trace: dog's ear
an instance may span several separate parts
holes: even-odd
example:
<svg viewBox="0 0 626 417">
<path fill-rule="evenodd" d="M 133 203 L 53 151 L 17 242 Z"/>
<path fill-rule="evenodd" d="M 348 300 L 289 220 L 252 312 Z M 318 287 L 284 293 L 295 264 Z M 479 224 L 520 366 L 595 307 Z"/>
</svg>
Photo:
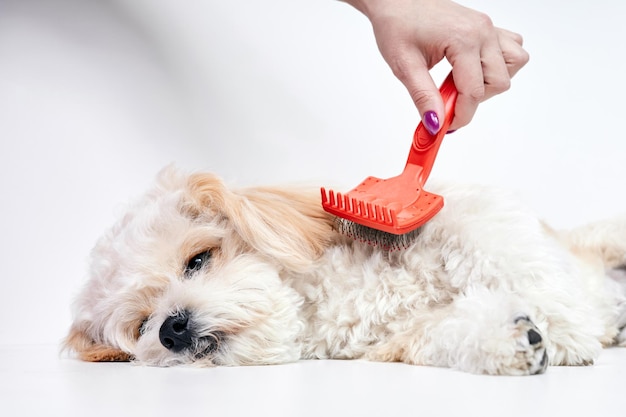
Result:
<svg viewBox="0 0 626 417">
<path fill-rule="evenodd" d="M 212 174 L 206 173 L 196 173 L 189 176 L 187 183 L 188 193 L 183 210 L 189 215 L 196 217 L 200 216 L 207 211 L 212 211 L 212 214 L 218 214 L 223 212 L 227 202 L 233 199 L 234 195 L 228 191 L 226 187 L 220 178 Z"/>
<path fill-rule="evenodd" d="M 256 188 L 242 191 L 239 196 L 238 204 L 231 208 L 230 217 L 236 226 L 239 233 L 250 245 L 260 252 L 268 254 L 277 259 L 282 264 L 294 269 L 310 266 L 311 261 L 317 258 L 328 244 L 332 235 L 332 223 L 331 218 L 322 208 L 319 198 L 314 190 L 305 190 L 278 188 Z"/>
<path fill-rule="evenodd" d="M 332 218 L 324 212 L 314 190 L 308 190 L 277 188 L 252 188 L 233 192 L 227 189 L 221 180 L 211 174 L 195 174 L 190 177 L 189 185 L 194 205 L 220 213 L 229 220 L 235 230 L 245 242 L 257 251 L 273 258 L 282 266 L 296 270 L 306 268 L 319 255 L 332 237 Z"/>
<path fill-rule="evenodd" d="M 119 349 L 97 343 L 82 329 L 78 325 L 73 325 L 63 345 L 63 350 L 75 352 L 81 360 L 91 362 L 125 362 L 130 361 L 131 357 L 129 354 Z"/>
</svg>

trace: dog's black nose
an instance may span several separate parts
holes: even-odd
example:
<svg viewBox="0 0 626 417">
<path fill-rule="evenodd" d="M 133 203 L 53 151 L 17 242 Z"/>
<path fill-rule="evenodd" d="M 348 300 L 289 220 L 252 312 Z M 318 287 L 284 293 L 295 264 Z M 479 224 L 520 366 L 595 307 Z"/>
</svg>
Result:
<svg viewBox="0 0 626 417">
<path fill-rule="evenodd" d="M 180 311 L 166 319 L 160 328 L 159 335 L 160 342 L 164 347 L 173 352 L 180 352 L 190 347 L 193 341 L 193 330 L 190 325 L 189 319 L 190 315 L 188 311 L 184 310 L 185 311 Z"/>
</svg>

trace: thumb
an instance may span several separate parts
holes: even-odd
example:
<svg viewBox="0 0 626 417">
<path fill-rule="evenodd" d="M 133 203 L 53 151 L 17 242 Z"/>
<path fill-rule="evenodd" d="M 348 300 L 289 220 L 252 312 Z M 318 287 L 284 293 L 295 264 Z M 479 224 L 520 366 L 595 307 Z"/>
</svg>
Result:
<svg viewBox="0 0 626 417">
<path fill-rule="evenodd" d="M 418 110 L 424 125 L 429 132 L 434 135 L 439 131 L 443 122 L 444 112 L 444 107 L 442 98 L 438 88 L 426 67 L 421 68 L 413 68 L 411 72 L 406 74 L 402 77 L 398 77 L 405 86 Z"/>
</svg>

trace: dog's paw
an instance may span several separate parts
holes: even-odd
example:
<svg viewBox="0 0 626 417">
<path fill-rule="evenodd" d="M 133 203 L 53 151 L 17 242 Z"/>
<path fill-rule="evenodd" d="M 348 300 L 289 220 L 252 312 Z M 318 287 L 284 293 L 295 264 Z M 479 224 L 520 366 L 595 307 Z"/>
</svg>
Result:
<svg viewBox="0 0 626 417">
<path fill-rule="evenodd" d="M 548 364 L 548 357 L 544 339 L 539 330 L 529 318 L 528 316 L 520 315 L 513 320 L 514 327 L 515 349 L 516 351 L 514 360 L 510 364 L 509 372 L 503 373 L 532 375 L 544 373 L 547 368 Z"/>
</svg>

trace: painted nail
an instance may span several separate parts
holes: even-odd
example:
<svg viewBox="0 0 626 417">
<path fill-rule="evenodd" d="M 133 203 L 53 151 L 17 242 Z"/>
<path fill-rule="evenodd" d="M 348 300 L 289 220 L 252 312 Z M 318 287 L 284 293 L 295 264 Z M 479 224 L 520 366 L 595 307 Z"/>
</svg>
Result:
<svg viewBox="0 0 626 417">
<path fill-rule="evenodd" d="M 426 111 L 423 116 L 423 121 L 424 125 L 427 130 L 431 135 L 435 135 L 439 131 L 440 127 L 439 120 L 437 114 L 433 111 Z"/>
<path fill-rule="evenodd" d="M 455 130 L 457 129 L 452 129 L 454 130 L 449 130 L 445 133 L 447 134 L 451 134 L 457 131 Z"/>
</svg>

